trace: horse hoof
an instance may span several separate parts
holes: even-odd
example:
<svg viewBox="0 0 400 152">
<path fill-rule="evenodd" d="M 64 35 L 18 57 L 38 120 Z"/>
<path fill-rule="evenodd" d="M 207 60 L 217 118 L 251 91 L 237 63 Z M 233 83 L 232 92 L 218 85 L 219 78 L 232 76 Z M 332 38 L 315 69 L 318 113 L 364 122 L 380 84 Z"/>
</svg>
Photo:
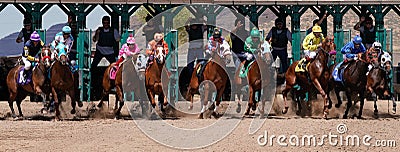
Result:
<svg viewBox="0 0 400 152">
<path fill-rule="evenodd" d="M 77 113 L 76 112 L 75 108 L 74 110 L 73 108 L 70 113 L 73 114 Z"/>
<path fill-rule="evenodd" d="M 337 108 L 340 108 L 341 104 L 335 104 L 336 109 Z"/>
<path fill-rule="evenodd" d="M 83 107 L 83 105 L 82 101 L 78 101 L 78 107 Z"/>
<path fill-rule="evenodd" d="M 296 115 L 300 115 L 299 116 L 301 115 L 301 111 L 299 109 L 296 113 Z"/>
<path fill-rule="evenodd" d="M 328 118 L 328 114 L 330 114 L 328 112 L 324 112 L 323 118 L 326 119 Z"/>
<path fill-rule="evenodd" d="M 349 117 L 347 115 L 343 115 L 343 119 L 347 119 Z"/>
<path fill-rule="evenodd" d="M 378 111 L 376 110 L 374 110 L 374 115 L 377 116 L 378 115 Z"/>
<path fill-rule="evenodd" d="M 396 107 L 393 107 L 392 112 L 392 114 L 396 114 Z"/>
<path fill-rule="evenodd" d="M 363 119 L 363 118 L 360 114 L 359 116 L 358 114 L 357 119 Z"/>
<path fill-rule="evenodd" d="M 284 107 L 286 108 L 282 110 L 282 114 L 286 114 L 288 112 L 288 108 L 290 107 Z"/>
<path fill-rule="evenodd" d="M 240 113 L 241 111 L 241 105 L 239 103 L 236 110 L 237 113 Z"/>
<path fill-rule="evenodd" d="M 216 112 L 212 112 L 211 116 L 212 115 L 215 119 L 218 119 L 219 118 L 219 114 Z"/>
<path fill-rule="evenodd" d="M 205 119 L 203 117 L 203 113 L 201 113 L 198 117 L 198 119 Z"/>
</svg>

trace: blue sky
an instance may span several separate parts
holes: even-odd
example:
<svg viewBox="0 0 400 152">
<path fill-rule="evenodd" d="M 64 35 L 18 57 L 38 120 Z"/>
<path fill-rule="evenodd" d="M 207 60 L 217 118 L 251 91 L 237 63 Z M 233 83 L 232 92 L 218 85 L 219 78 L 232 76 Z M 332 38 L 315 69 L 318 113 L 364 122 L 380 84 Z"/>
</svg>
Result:
<svg viewBox="0 0 400 152">
<path fill-rule="evenodd" d="M 4 10 L 0 12 L 0 23 L 1 27 L 0 32 L 0 39 L 12 33 L 20 31 L 23 26 L 22 21 L 23 23 L 23 16 L 14 6 L 9 4 Z M 55 24 L 62 23 L 66 22 L 67 18 L 67 15 L 63 13 L 63 12 L 57 5 L 53 5 L 44 15 L 42 19 L 43 21 L 42 26 L 43 24 L 43 28 L 47 29 L 53 25 Z M 92 29 L 96 29 L 97 27 L 101 25 L 101 17 L 108 14 L 99 6 L 97 6 L 87 17 L 87 27 Z"/>
</svg>

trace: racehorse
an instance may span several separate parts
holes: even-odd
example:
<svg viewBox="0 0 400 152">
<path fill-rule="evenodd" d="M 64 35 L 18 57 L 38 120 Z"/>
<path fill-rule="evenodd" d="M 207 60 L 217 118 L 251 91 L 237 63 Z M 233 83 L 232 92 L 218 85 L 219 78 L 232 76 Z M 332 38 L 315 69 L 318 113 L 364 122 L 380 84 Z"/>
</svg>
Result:
<svg viewBox="0 0 400 152">
<path fill-rule="evenodd" d="M 67 57 L 66 53 L 67 51 L 67 47 L 58 47 L 56 50 L 57 56 L 51 68 L 51 82 L 52 94 L 54 99 L 54 103 L 56 112 L 56 120 L 60 120 L 59 102 L 59 98 L 58 96 L 62 91 L 68 93 L 71 99 L 71 103 L 72 109 L 70 113 L 73 114 L 77 113 L 76 112 L 75 108 L 76 106 L 75 89 L 74 77 L 72 72 L 67 64 Z M 78 101 L 78 106 L 82 108 L 83 105 L 81 101 Z M 58 44 L 61 45 L 63 44 Z"/>
<path fill-rule="evenodd" d="M 215 97 L 216 105 L 212 104 L 209 108 L 209 110 L 213 110 L 212 115 L 216 118 L 218 118 L 218 113 L 217 113 L 220 102 L 221 102 L 223 93 L 226 87 L 226 85 L 229 80 L 228 75 L 225 70 L 227 64 L 231 62 L 232 51 L 231 53 L 230 47 L 228 43 L 224 41 L 222 45 L 218 46 L 216 51 L 211 51 L 211 58 L 204 66 L 204 71 L 201 75 L 202 79 L 197 77 L 197 70 L 202 66 L 201 63 L 197 63 L 193 72 L 191 76 L 190 85 L 189 83 L 188 90 L 186 96 L 186 100 L 191 101 L 189 108 L 190 111 L 193 107 L 193 94 L 199 94 L 199 87 L 202 81 L 207 81 L 212 82 L 215 86 L 217 92 L 215 96 L 211 95 L 211 99 Z M 205 111 L 208 104 L 209 94 L 211 93 L 210 88 L 211 87 L 209 83 L 204 83 L 204 98 L 201 105 L 201 112 L 198 118 L 203 120 L 203 114 Z"/>
<path fill-rule="evenodd" d="M 7 82 L 8 90 L 10 95 L 9 100 L 9 106 L 12 113 L 12 117 L 16 117 L 13 106 L 13 101 L 16 101 L 20 117 L 23 117 L 23 114 L 20 105 L 23 99 L 30 93 L 35 93 L 42 96 L 50 94 L 50 90 L 49 85 L 49 79 L 47 78 L 48 70 L 51 65 L 50 59 L 51 53 L 49 46 L 45 46 L 42 50 L 40 54 L 40 59 L 39 57 L 40 62 L 33 68 L 32 73 L 32 80 L 29 84 L 21 85 L 17 84 L 19 72 L 23 67 L 22 65 L 18 65 L 10 70 L 7 76 Z M 44 101 L 47 98 L 43 97 Z"/>
<path fill-rule="evenodd" d="M 269 90 L 266 87 L 272 87 L 271 84 L 276 83 L 275 81 L 271 81 L 275 79 L 274 70 L 271 66 L 273 62 L 271 51 L 271 46 L 266 40 L 261 49 L 256 51 L 255 57 L 255 61 L 249 65 L 248 70 L 247 77 L 247 81 L 249 85 L 249 98 L 248 107 L 244 115 L 249 115 L 250 106 L 254 112 L 257 106 L 256 102 L 262 101 L 262 106 L 260 109 L 260 117 L 263 118 L 264 116 L 264 111 L 265 101 L 268 100 L 267 97 L 265 99 L 261 99 L 261 88 L 265 88 L 264 91 Z M 235 79 L 236 86 L 242 87 L 244 83 L 243 84 L 239 75 L 241 69 L 245 62 L 244 60 L 235 73 Z M 262 95 L 267 96 L 271 92 L 266 92 Z M 241 111 L 237 109 L 237 113 Z"/>
<path fill-rule="evenodd" d="M 389 89 L 390 78 L 389 77 L 392 68 L 391 65 L 391 56 L 388 52 L 383 52 L 379 59 L 378 52 L 375 51 L 373 47 L 372 47 L 367 51 L 368 57 L 367 59 L 371 59 L 370 63 L 372 67 L 372 68 L 368 73 L 366 90 L 367 88 L 367 94 L 371 94 L 373 99 L 374 99 L 374 115 L 377 116 L 378 112 L 377 106 L 376 101 L 377 103 L 377 96 L 388 98 L 389 97 L 393 95 Z M 393 104 L 392 113 L 395 114 L 396 112 L 396 103 L 393 99 Z"/>
<path fill-rule="evenodd" d="M 163 92 L 168 90 L 167 87 L 169 85 L 163 85 L 162 82 L 168 83 L 166 82 L 169 81 L 165 78 L 168 78 L 166 68 L 164 68 L 166 57 L 165 51 L 163 47 L 161 46 L 157 46 L 157 47 L 154 51 L 154 57 L 151 64 L 148 65 L 145 72 L 145 82 L 146 92 L 149 99 L 153 108 L 152 110 L 152 114 L 154 114 L 155 110 L 156 103 L 155 100 L 155 96 L 157 93 L 158 97 L 160 111 L 162 112 L 162 117 L 165 118 L 165 111 L 163 107 L 163 106 L 167 106 L 168 102 L 165 97 Z"/>
<path fill-rule="evenodd" d="M 359 60 L 347 61 L 349 62 L 345 68 L 343 70 L 342 82 L 334 81 L 334 77 L 330 76 L 330 83 L 333 83 L 333 85 L 329 85 L 328 90 L 328 92 L 334 89 L 330 86 L 334 86 L 335 92 L 338 102 L 335 106 L 337 108 L 341 107 L 342 101 L 340 97 L 339 94 L 340 91 L 345 91 L 347 99 L 347 104 L 345 112 L 343 116 L 344 119 L 346 119 L 350 108 L 352 105 L 352 95 L 359 95 L 360 101 L 360 108 L 359 113 L 357 117 L 361 119 L 364 102 L 366 88 L 367 80 L 368 65 L 370 64 L 366 61 L 366 56 L 364 53 Z M 331 68 L 331 73 L 333 73 L 334 68 Z M 331 99 L 329 102 L 331 106 Z M 333 65 L 334 67 L 337 65 Z"/>
<path fill-rule="evenodd" d="M 324 99 L 324 113 L 323 117 L 327 119 L 328 112 L 328 108 L 332 106 L 328 105 L 327 96 L 326 91 L 327 93 L 327 88 L 329 76 L 329 72 L 327 67 L 329 55 L 328 54 L 329 51 L 334 51 L 336 46 L 333 42 L 333 37 L 331 38 L 326 38 L 322 43 L 322 47 L 317 48 L 317 55 L 313 61 L 311 61 L 307 67 L 308 70 L 305 72 L 294 72 L 297 65 L 298 67 L 299 60 L 290 65 L 285 75 L 286 80 L 286 88 L 282 91 L 284 102 L 285 107 L 282 111 L 283 114 L 287 113 L 289 107 L 287 104 L 287 93 L 292 89 L 294 85 L 298 84 L 303 91 L 304 92 L 308 92 L 310 88 L 314 85 Z M 298 105 L 298 109 L 297 113 L 301 113 L 301 105 L 300 101 L 297 101 Z"/>
<path fill-rule="evenodd" d="M 115 64 L 115 63 L 110 64 L 105 71 L 102 84 L 103 88 L 103 92 L 102 97 L 98 105 L 99 108 L 102 107 L 103 103 L 105 97 L 108 96 L 112 88 L 116 87 L 116 100 L 114 109 L 116 110 L 115 114 L 118 119 L 120 116 L 120 112 L 124 104 L 125 96 L 123 92 L 128 92 L 133 91 L 139 95 L 142 94 L 140 82 L 144 78 L 145 64 L 144 62 L 146 57 L 142 54 L 136 54 L 131 57 L 130 56 L 122 63 L 121 63 L 119 68 L 115 71 L 111 71 Z M 129 74 L 124 79 L 123 73 Z M 114 74 L 116 76 L 111 79 L 110 75 Z M 130 88 L 130 90 L 124 90 L 123 85 L 125 86 L 124 88 Z M 118 100 L 119 102 L 119 108 L 118 105 Z"/>
</svg>

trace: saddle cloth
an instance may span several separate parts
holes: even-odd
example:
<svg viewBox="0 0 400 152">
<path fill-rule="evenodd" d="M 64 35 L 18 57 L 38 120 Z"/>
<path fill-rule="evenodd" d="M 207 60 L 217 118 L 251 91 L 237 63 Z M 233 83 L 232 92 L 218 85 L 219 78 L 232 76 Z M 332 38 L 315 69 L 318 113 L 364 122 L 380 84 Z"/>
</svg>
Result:
<svg viewBox="0 0 400 152">
<path fill-rule="evenodd" d="M 243 71 L 243 68 L 245 68 L 244 71 L 245 72 L 240 72 L 239 75 L 240 78 L 246 78 L 247 76 L 248 71 L 249 71 L 251 66 L 254 62 L 254 60 L 250 62 L 247 66 L 247 67 L 244 67 L 244 64 L 241 68 L 240 71 Z"/>
<path fill-rule="evenodd" d="M 24 66 L 23 66 L 19 69 L 18 70 L 18 75 L 17 84 L 20 85 L 25 85 L 29 84 L 32 80 L 32 70 L 29 70 L 26 74 L 26 78 L 23 77 L 24 71 Z"/>
<path fill-rule="evenodd" d="M 308 67 L 311 62 L 308 62 L 306 66 L 305 67 L 307 68 L 304 69 L 303 67 L 305 66 L 303 66 L 306 61 L 305 57 L 304 59 L 303 57 L 298 63 L 295 68 L 295 72 L 304 72 L 308 71 Z"/>
</svg>

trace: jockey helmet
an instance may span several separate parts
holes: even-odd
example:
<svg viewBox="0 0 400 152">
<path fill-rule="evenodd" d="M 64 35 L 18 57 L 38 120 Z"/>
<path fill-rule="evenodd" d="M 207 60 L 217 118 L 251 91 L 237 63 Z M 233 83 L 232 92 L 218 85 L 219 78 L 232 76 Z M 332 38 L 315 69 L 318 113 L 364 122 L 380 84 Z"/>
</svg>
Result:
<svg viewBox="0 0 400 152">
<path fill-rule="evenodd" d="M 215 28 L 213 34 L 213 38 L 220 38 L 221 36 L 220 30 L 217 28 Z"/>
<path fill-rule="evenodd" d="M 277 23 L 282 23 L 283 25 L 283 19 L 279 18 L 278 17 L 275 21 L 275 25 L 279 24 Z"/>
<path fill-rule="evenodd" d="M 62 28 L 62 32 L 66 34 L 72 33 L 71 32 L 71 28 L 69 26 L 65 26 Z"/>
<path fill-rule="evenodd" d="M 259 38 L 260 37 L 260 33 L 257 28 L 253 28 L 251 31 L 250 36 L 253 37 L 258 37 Z"/>
<path fill-rule="evenodd" d="M 161 41 L 164 37 L 163 33 L 155 33 L 154 36 L 154 40 L 157 42 Z"/>
<path fill-rule="evenodd" d="M 362 42 L 362 38 L 358 35 L 356 35 L 353 40 L 354 43 L 357 44 L 361 44 Z"/>
<path fill-rule="evenodd" d="M 316 25 L 312 28 L 312 32 L 317 33 L 322 33 L 322 30 L 320 26 Z"/>
<path fill-rule="evenodd" d="M 31 20 L 27 18 L 26 17 L 23 21 L 24 26 L 30 25 L 31 24 Z"/>
<path fill-rule="evenodd" d="M 379 49 L 379 51 L 382 47 L 381 43 L 379 42 L 374 42 L 372 45 L 373 48 L 375 49 Z"/>
<path fill-rule="evenodd" d="M 35 31 L 31 34 L 30 39 L 32 41 L 40 41 L 41 39 L 40 40 L 40 35 Z"/>
<path fill-rule="evenodd" d="M 129 36 L 127 39 L 126 43 L 129 44 L 135 44 L 135 40 L 133 36 Z"/>
</svg>

